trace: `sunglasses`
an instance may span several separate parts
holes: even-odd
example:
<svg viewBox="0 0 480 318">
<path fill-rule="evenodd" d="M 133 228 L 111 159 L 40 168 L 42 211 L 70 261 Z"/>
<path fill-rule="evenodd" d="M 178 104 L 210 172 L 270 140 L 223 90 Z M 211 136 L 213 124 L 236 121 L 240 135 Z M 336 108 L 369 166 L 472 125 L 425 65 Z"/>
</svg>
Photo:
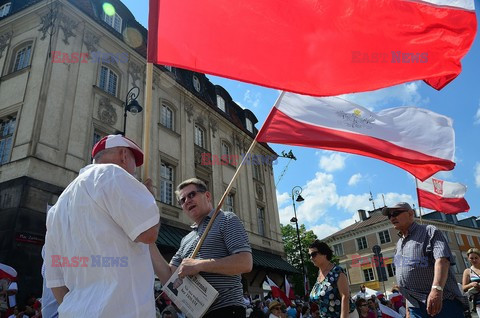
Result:
<svg viewBox="0 0 480 318">
<path fill-rule="evenodd" d="M 399 210 L 395 211 L 391 213 L 388 214 L 388 219 L 393 218 L 391 217 L 396 217 L 402 213 L 407 212 L 409 211 L 406 210 Z"/>
<path fill-rule="evenodd" d="M 185 196 L 183 197 L 178 200 L 179 205 L 184 205 L 187 199 L 193 199 L 197 194 L 198 193 L 204 193 L 205 191 L 194 190 L 190 192 Z"/>
<path fill-rule="evenodd" d="M 315 252 L 309 253 L 306 254 L 310 256 L 309 257 L 313 259 L 314 258 L 319 254 L 321 254 L 317 251 L 313 251 Z"/>
</svg>

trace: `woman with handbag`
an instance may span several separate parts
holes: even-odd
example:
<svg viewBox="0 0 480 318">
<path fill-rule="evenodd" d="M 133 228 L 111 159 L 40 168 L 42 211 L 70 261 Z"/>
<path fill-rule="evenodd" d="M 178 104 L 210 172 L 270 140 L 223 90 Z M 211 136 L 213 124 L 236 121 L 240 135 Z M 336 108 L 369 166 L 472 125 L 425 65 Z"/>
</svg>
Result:
<svg viewBox="0 0 480 318">
<path fill-rule="evenodd" d="M 355 307 L 350 297 L 350 293 L 346 275 L 341 267 L 330 262 L 334 253 L 327 244 L 316 239 L 309 247 L 308 253 L 314 265 L 319 268 L 317 280 L 311 291 L 310 296 L 311 301 L 315 302 L 319 307 L 319 316 L 323 318 L 345 318 L 349 317 L 351 311 L 354 311 Z"/>
<path fill-rule="evenodd" d="M 467 256 L 471 264 L 471 267 L 464 270 L 462 282 L 462 287 L 464 292 L 467 292 L 470 297 L 473 298 L 474 308 L 476 308 L 476 312 L 480 314 L 480 298 L 479 294 L 480 290 L 480 250 L 476 248 L 470 248 L 467 252 Z"/>
</svg>

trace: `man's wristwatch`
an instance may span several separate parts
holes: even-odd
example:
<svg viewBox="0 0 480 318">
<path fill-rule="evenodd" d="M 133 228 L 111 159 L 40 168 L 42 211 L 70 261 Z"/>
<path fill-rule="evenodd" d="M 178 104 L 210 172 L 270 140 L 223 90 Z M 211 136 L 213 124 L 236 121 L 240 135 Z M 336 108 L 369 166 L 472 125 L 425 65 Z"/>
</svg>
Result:
<svg viewBox="0 0 480 318">
<path fill-rule="evenodd" d="M 443 287 L 442 287 L 438 285 L 432 285 L 432 287 L 430 288 L 435 289 L 439 291 L 443 291 Z"/>
</svg>

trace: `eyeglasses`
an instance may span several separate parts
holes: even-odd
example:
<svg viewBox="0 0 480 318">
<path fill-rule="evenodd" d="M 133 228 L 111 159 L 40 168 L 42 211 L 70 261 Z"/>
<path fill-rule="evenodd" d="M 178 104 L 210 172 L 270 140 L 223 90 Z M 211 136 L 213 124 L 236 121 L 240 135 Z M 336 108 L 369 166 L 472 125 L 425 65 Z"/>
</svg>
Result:
<svg viewBox="0 0 480 318">
<path fill-rule="evenodd" d="M 406 210 L 399 210 L 395 211 L 391 213 L 388 214 L 388 219 L 393 218 L 391 217 L 396 217 L 402 213 L 407 212 L 409 211 Z"/>
<path fill-rule="evenodd" d="M 317 251 L 315 251 L 311 253 L 306 253 L 310 256 L 309 257 L 313 259 L 314 258 L 319 254 L 321 254 Z"/>
<path fill-rule="evenodd" d="M 197 194 L 198 193 L 204 193 L 205 191 L 194 190 L 190 192 L 186 195 L 186 196 L 179 199 L 178 202 L 181 207 L 186 202 L 187 198 L 189 199 L 193 199 Z"/>
</svg>

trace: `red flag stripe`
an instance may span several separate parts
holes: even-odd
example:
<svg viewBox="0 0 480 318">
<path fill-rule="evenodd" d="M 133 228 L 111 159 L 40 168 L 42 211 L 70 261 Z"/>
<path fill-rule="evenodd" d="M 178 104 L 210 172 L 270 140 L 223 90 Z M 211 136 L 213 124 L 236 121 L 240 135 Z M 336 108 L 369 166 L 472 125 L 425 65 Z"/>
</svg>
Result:
<svg viewBox="0 0 480 318">
<path fill-rule="evenodd" d="M 424 79 L 436 89 L 440 89 L 457 76 L 461 70 L 460 60 L 468 51 L 474 39 L 476 30 L 476 17 L 472 0 L 458 1 L 431 1 L 377 0 L 365 1 L 359 0 L 313 1 L 252 0 L 232 1 L 204 0 L 150 0 L 148 48 L 148 62 L 180 67 L 289 91 L 318 96 L 327 96 L 376 89 L 414 80 Z"/>
<path fill-rule="evenodd" d="M 467 202 L 464 198 L 449 198 L 436 195 L 433 193 L 417 188 L 418 198 L 420 206 L 431 209 L 448 214 L 455 214 L 461 212 L 466 212 L 470 210 L 470 208 Z"/>
<path fill-rule="evenodd" d="M 421 180 L 424 180 L 438 171 L 449 170 L 453 169 L 456 164 L 452 161 L 427 155 L 423 153 L 402 147 L 396 145 L 387 141 L 365 135 L 357 134 L 319 126 L 297 121 L 286 115 L 281 111 L 274 107 L 257 137 L 257 140 L 268 142 L 325 149 L 339 151 L 366 156 L 382 160 L 408 171 Z"/>
</svg>

